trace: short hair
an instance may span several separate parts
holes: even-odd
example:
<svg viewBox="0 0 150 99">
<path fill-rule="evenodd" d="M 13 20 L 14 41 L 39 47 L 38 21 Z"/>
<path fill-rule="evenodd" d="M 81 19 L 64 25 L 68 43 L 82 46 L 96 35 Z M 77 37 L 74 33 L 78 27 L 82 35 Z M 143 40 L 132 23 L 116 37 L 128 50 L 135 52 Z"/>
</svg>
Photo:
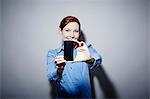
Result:
<svg viewBox="0 0 150 99">
<path fill-rule="evenodd" d="M 68 23 L 73 22 L 77 22 L 79 25 L 79 30 L 80 32 L 81 25 L 79 21 L 76 17 L 72 16 L 68 16 L 64 18 L 63 18 L 61 22 L 60 21 L 60 26 L 59 26 L 62 32 L 63 29 Z"/>
</svg>

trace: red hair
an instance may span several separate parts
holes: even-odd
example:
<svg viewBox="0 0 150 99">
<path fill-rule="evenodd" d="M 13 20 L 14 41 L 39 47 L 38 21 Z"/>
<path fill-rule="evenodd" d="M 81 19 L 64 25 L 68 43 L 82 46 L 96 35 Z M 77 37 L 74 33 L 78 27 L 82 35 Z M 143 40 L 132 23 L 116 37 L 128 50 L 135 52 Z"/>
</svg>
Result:
<svg viewBox="0 0 150 99">
<path fill-rule="evenodd" d="M 60 26 L 59 26 L 62 31 L 63 29 L 68 23 L 73 22 L 77 22 L 79 25 L 79 30 L 80 32 L 80 28 L 81 26 L 79 21 L 76 17 L 72 16 L 68 16 L 64 18 L 63 19 L 60 23 Z"/>
</svg>

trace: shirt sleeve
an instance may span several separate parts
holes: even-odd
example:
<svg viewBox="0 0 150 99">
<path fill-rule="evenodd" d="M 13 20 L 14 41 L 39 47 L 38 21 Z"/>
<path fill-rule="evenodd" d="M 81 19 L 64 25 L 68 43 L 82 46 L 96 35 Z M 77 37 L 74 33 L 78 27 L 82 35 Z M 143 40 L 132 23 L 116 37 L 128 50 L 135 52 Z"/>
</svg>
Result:
<svg viewBox="0 0 150 99">
<path fill-rule="evenodd" d="M 88 47 L 90 54 L 95 60 L 93 64 L 91 66 L 90 64 L 90 69 L 91 69 L 95 66 L 97 65 L 95 64 L 101 64 L 102 62 L 102 58 L 101 57 L 97 52 L 92 46 L 93 45 L 89 44 Z"/>
<path fill-rule="evenodd" d="M 47 76 L 49 81 L 53 80 L 57 80 L 58 76 L 57 75 L 57 70 L 55 62 L 55 58 L 57 54 L 56 51 L 57 50 L 50 50 L 47 55 Z"/>
</svg>

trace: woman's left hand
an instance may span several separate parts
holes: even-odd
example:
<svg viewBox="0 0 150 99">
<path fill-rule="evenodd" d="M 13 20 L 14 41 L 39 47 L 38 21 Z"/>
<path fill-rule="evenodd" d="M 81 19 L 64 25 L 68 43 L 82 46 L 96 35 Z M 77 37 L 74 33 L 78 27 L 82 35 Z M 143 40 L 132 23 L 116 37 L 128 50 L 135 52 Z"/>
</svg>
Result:
<svg viewBox="0 0 150 99">
<path fill-rule="evenodd" d="M 77 55 L 75 59 L 74 58 L 74 62 L 79 61 L 86 61 L 92 59 L 92 57 L 91 57 L 88 49 L 85 43 L 86 42 L 80 41 L 82 42 L 76 41 L 76 43 L 78 43 L 76 47 L 77 49 Z"/>
</svg>

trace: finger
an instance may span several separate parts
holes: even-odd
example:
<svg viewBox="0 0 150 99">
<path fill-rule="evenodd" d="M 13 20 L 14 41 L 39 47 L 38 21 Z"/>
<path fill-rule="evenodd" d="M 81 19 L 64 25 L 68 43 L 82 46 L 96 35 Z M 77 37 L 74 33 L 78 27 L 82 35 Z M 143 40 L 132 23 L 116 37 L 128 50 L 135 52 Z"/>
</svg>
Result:
<svg viewBox="0 0 150 99">
<path fill-rule="evenodd" d="M 62 61 L 67 61 L 63 58 L 58 59 L 54 60 L 57 62 Z"/>
<path fill-rule="evenodd" d="M 55 61 L 64 60 L 64 57 L 62 56 L 57 56 L 55 59 Z"/>
<path fill-rule="evenodd" d="M 66 60 L 62 60 L 60 61 L 56 61 L 55 64 L 58 65 L 65 65 L 66 64 Z"/>
<path fill-rule="evenodd" d="M 85 45 L 86 44 L 82 41 L 78 43 L 77 47 L 81 47 Z"/>
<path fill-rule="evenodd" d="M 63 63 L 61 62 L 66 62 L 66 60 L 57 60 L 56 59 L 55 64 Z"/>
<path fill-rule="evenodd" d="M 80 46 L 83 46 L 84 44 L 85 43 L 81 43 Z"/>
<path fill-rule="evenodd" d="M 79 44 L 80 47 L 85 45 L 85 42 L 81 41 Z"/>
<path fill-rule="evenodd" d="M 65 57 L 63 56 L 56 56 L 56 59 L 63 58 Z"/>
<path fill-rule="evenodd" d="M 83 52 L 87 50 L 83 48 L 79 48 L 78 50 L 79 52 Z"/>
<path fill-rule="evenodd" d="M 55 61 L 60 61 L 65 59 L 63 58 L 57 58 L 59 59 L 55 59 Z"/>
<path fill-rule="evenodd" d="M 56 63 L 57 65 L 62 63 L 64 62 L 59 61 L 55 61 L 55 65 Z"/>
<path fill-rule="evenodd" d="M 56 64 L 66 63 L 66 60 L 59 60 L 61 61 L 56 61 Z"/>
</svg>

